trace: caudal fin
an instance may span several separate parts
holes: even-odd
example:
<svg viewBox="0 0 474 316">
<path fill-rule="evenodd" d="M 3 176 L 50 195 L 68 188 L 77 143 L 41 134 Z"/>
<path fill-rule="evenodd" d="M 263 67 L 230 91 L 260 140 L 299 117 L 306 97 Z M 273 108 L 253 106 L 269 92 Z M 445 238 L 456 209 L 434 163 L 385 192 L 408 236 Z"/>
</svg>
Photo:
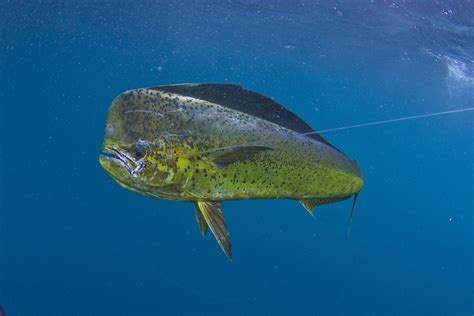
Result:
<svg viewBox="0 0 474 316">
<path fill-rule="evenodd" d="M 350 239 L 351 229 L 351 227 L 355 210 L 357 199 L 360 192 L 360 191 L 356 193 L 355 192 L 354 197 L 351 212 L 349 220 L 347 232 L 349 240 Z"/>
</svg>

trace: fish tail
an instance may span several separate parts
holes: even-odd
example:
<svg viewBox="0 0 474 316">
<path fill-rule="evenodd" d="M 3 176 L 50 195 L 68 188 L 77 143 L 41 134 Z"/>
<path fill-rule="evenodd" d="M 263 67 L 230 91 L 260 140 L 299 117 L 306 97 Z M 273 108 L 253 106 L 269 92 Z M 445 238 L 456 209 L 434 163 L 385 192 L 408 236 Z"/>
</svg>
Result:
<svg viewBox="0 0 474 316">
<path fill-rule="evenodd" d="M 354 197 L 351 212 L 349 219 L 348 227 L 347 230 L 347 234 L 350 241 L 351 238 L 351 227 L 355 210 L 357 199 L 360 192 L 360 191 L 356 193 L 355 192 Z"/>
</svg>

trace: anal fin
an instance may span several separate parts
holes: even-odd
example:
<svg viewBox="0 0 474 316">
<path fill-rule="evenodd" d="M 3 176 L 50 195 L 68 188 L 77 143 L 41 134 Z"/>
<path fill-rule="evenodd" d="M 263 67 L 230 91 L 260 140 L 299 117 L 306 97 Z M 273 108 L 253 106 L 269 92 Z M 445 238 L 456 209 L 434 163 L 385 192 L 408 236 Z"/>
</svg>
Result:
<svg viewBox="0 0 474 316">
<path fill-rule="evenodd" d="M 318 206 L 332 203 L 340 201 L 345 200 L 351 197 L 352 196 L 346 196 L 342 197 L 337 197 L 319 198 L 303 199 L 298 201 L 303 205 L 303 206 L 309 213 L 310 215 L 314 217 L 313 210 L 316 206 Z"/>
<path fill-rule="evenodd" d="M 225 222 L 224 216 L 221 210 L 221 202 L 196 202 L 198 208 L 207 225 L 211 230 L 221 248 L 229 259 L 231 259 L 231 248 L 230 235 L 227 229 Z"/>
<path fill-rule="evenodd" d="M 304 199 L 299 201 L 302 205 L 308 212 L 313 218 L 314 216 L 313 210 L 317 203 L 315 203 L 315 199 Z"/>
</svg>

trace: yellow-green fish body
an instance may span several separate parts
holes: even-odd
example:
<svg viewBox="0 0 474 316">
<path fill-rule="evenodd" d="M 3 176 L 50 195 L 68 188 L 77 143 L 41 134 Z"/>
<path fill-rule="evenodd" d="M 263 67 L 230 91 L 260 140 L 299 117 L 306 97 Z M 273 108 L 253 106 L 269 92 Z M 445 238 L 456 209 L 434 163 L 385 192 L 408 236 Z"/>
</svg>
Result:
<svg viewBox="0 0 474 316">
<path fill-rule="evenodd" d="M 226 254 L 230 257 L 230 243 L 220 207 L 220 201 L 233 199 L 284 198 L 300 200 L 310 213 L 314 206 L 339 201 L 357 194 L 364 185 L 358 165 L 318 135 L 303 121 L 273 100 L 235 85 L 211 84 L 186 84 L 128 91 L 116 98 L 109 110 L 101 164 L 110 175 L 123 187 L 141 194 L 174 200 L 196 202 L 196 215 L 202 233 L 209 225 Z"/>
</svg>

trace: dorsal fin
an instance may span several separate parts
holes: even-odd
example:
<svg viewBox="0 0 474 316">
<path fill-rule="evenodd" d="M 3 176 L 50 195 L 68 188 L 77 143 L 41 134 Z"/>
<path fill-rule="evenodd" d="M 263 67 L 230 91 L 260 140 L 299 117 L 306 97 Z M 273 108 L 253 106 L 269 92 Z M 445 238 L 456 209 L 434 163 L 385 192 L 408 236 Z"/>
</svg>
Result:
<svg viewBox="0 0 474 316">
<path fill-rule="evenodd" d="M 162 91 L 200 99 L 242 112 L 271 122 L 299 133 L 308 133 L 315 132 L 309 125 L 300 118 L 272 99 L 263 95 L 244 89 L 241 85 L 227 84 L 198 83 L 196 84 L 182 84 L 154 87 L 148 89 Z M 307 136 L 340 151 L 318 134 L 315 133 Z"/>
</svg>

